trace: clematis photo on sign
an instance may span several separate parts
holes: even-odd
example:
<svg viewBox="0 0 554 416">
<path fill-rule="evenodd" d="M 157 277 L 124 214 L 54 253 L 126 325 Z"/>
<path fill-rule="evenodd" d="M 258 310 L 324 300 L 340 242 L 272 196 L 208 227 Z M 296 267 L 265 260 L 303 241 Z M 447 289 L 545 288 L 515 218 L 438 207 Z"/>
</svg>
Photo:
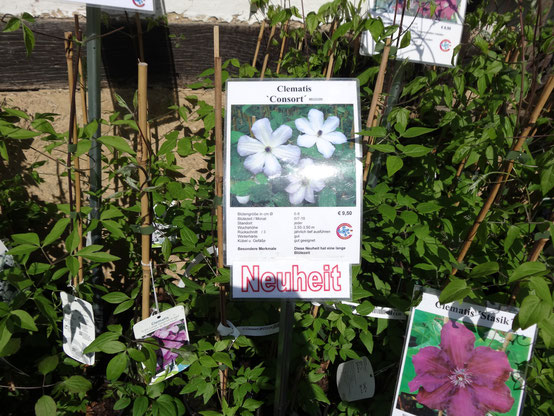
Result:
<svg viewBox="0 0 554 416">
<path fill-rule="evenodd" d="M 438 293 L 426 289 L 420 304 L 412 310 L 392 415 L 412 415 L 416 416 L 433 415 L 456 416 L 519 415 L 523 407 L 526 363 L 530 360 L 537 327 L 512 332 L 511 327 L 516 311 L 505 307 L 492 308 L 466 303 L 440 304 Z"/>
<path fill-rule="evenodd" d="M 356 205 L 356 181 L 353 117 L 353 105 L 321 105 L 306 105 L 254 106 L 250 105 L 232 106 L 233 129 L 231 133 L 231 155 L 230 182 L 231 206 L 270 207 L 351 207 Z"/>
</svg>

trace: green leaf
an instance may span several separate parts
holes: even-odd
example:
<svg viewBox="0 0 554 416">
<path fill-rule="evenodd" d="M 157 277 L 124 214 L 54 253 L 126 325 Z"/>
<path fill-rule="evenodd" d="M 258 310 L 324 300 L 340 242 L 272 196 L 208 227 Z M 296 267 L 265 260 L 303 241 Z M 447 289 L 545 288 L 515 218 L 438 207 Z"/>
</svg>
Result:
<svg viewBox="0 0 554 416">
<path fill-rule="evenodd" d="M 106 376 L 108 380 L 114 381 L 118 379 L 127 367 L 128 362 L 128 358 L 125 353 L 121 353 L 114 356 L 109 362 L 106 369 Z"/>
<path fill-rule="evenodd" d="M 314 397 L 319 401 L 328 404 L 330 404 L 329 400 L 320 386 L 316 384 L 311 384 L 312 392 L 314 393 Z"/>
<path fill-rule="evenodd" d="M 127 351 L 129 355 L 132 359 L 136 361 L 141 362 L 145 361 L 147 358 L 144 351 L 134 348 L 129 348 Z"/>
<path fill-rule="evenodd" d="M 65 241 L 65 246 L 66 250 L 68 253 L 72 253 L 78 246 L 79 240 L 79 236 L 77 232 L 77 227 L 73 227 L 73 229 Z"/>
<path fill-rule="evenodd" d="M 117 150 L 128 153 L 132 155 L 136 155 L 136 153 L 130 146 L 125 138 L 118 136 L 102 136 L 97 139 L 100 142 Z"/>
<path fill-rule="evenodd" d="M 142 416 L 146 414 L 146 410 L 147 410 L 149 406 L 149 402 L 148 397 L 144 396 L 139 396 L 134 400 L 133 407 L 133 416 Z"/>
<path fill-rule="evenodd" d="M 110 292 L 103 296 L 102 297 L 103 300 L 109 303 L 116 304 L 117 304 L 121 303 L 130 299 L 130 297 L 124 293 L 120 292 Z"/>
<path fill-rule="evenodd" d="M 420 145 L 414 144 L 403 146 L 399 145 L 397 146 L 401 152 L 405 155 L 409 157 L 421 157 L 427 154 L 432 151 L 432 149 L 428 147 Z"/>
<path fill-rule="evenodd" d="M 37 234 L 35 233 L 25 233 L 21 234 L 13 234 L 12 237 L 13 241 L 18 244 L 30 244 L 35 246 L 39 246 L 40 244 L 40 240 Z"/>
<path fill-rule="evenodd" d="M 385 127 L 377 126 L 375 127 L 370 127 L 372 128 L 362 130 L 359 134 L 370 137 L 384 137 L 387 135 L 387 131 Z M 372 145 L 372 147 L 375 146 L 380 146 L 378 145 Z"/>
<path fill-rule="evenodd" d="M 554 314 L 550 314 L 549 318 L 541 320 L 538 325 L 540 330 L 541 337 L 545 344 L 546 348 L 550 348 L 554 347 Z"/>
<path fill-rule="evenodd" d="M 16 316 L 15 321 L 21 328 L 33 331 L 38 331 L 34 320 L 31 315 L 27 312 L 18 308 L 17 310 L 11 311 L 10 314 L 12 316 Z"/>
<path fill-rule="evenodd" d="M 388 221 L 394 222 L 395 219 L 397 214 L 395 208 L 387 204 L 382 204 L 378 206 L 378 211 L 384 218 L 390 220 Z"/>
<path fill-rule="evenodd" d="M 410 45 L 411 37 L 411 32 L 409 31 L 408 30 L 402 38 L 400 45 L 400 49 L 404 48 Z"/>
<path fill-rule="evenodd" d="M 451 278 L 451 280 L 448 284 L 443 290 L 440 295 L 439 300 L 441 304 L 449 303 L 455 301 L 460 301 L 460 302 L 472 292 L 468 286 L 465 280 L 455 278 Z"/>
<path fill-rule="evenodd" d="M 387 173 L 389 177 L 392 177 L 396 172 L 402 168 L 403 164 L 403 162 L 401 158 L 397 156 L 392 155 L 388 155 L 386 161 Z"/>
<path fill-rule="evenodd" d="M 63 218 L 58 220 L 47 236 L 44 238 L 42 245 L 45 246 L 50 244 L 58 240 L 65 230 L 70 221 L 70 218 Z"/>
<path fill-rule="evenodd" d="M 411 127 L 413 128 L 409 128 L 402 133 L 401 132 L 401 137 L 407 138 L 411 138 L 420 136 L 431 132 L 437 130 L 437 128 L 416 127 Z"/>
<path fill-rule="evenodd" d="M 51 396 L 47 395 L 42 395 L 38 400 L 35 405 L 35 416 L 56 416 L 57 412 L 57 407 L 56 403 Z"/>
<path fill-rule="evenodd" d="M 368 146 L 370 150 L 375 151 L 379 151 L 385 153 L 391 153 L 396 151 L 395 147 L 393 145 L 385 144 L 376 144 L 378 145 L 374 145 Z"/>
<path fill-rule="evenodd" d="M 113 313 L 113 315 L 116 315 L 125 311 L 131 308 L 134 304 L 134 300 L 130 299 L 130 300 L 125 301 L 118 305 L 115 309 Z"/>
<path fill-rule="evenodd" d="M 550 166 L 542 170 L 540 179 L 540 183 L 541 189 L 543 196 L 546 196 L 550 190 L 554 187 L 554 164 L 551 164 Z"/>
<path fill-rule="evenodd" d="M 228 353 L 224 352 L 215 352 L 212 356 L 213 359 L 217 362 L 223 363 L 224 364 L 228 367 L 232 369 L 233 369 L 233 366 L 232 361 Z"/>
<path fill-rule="evenodd" d="M 509 283 L 510 283 L 535 275 L 541 275 L 546 273 L 546 268 L 545 264 L 536 261 L 534 262 L 526 262 L 517 267 L 511 274 L 509 279 Z"/>
<path fill-rule="evenodd" d="M 552 297 L 549 286 L 545 278 L 538 276 L 531 276 L 529 283 L 530 288 L 535 291 L 535 294 L 542 300 L 548 303 L 552 308 Z"/>
<path fill-rule="evenodd" d="M 484 263 L 477 266 L 472 269 L 469 275 L 470 277 L 475 278 L 486 276 L 496 273 L 499 271 L 499 264 L 496 262 L 486 262 L 488 263 Z"/>
<path fill-rule="evenodd" d="M 194 246 L 198 243 L 198 238 L 196 234 L 191 230 L 187 227 L 183 225 L 180 230 L 181 240 L 182 238 L 183 243 L 187 243 Z"/>
<path fill-rule="evenodd" d="M 113 409 L 117 411 L 118 410 L 122 410 L 126 408 L 130 405 L 131 401 L 131 398 L 127 397 L 122 397 L 114 403 Z"/>
<path fill-rule="evenodd" d="M 247 398 L 244 402 L 241 407 L 242 407 L 250 411 L 253 411 L 259 408 L 263 403 L 262 401 L 255 400 L 251 398 Z"/>
<path fill-rule="evenodd" d="M 102 263 L 120 260 L 120 257 L 109 254 L 110 253 L 103 252 L 97 251 L 99 252 L 84 252 L 85 249 L 81 250 L 74 255 L 79 256 L 80 256 L 91 261 Z"/>
<path fill-rule="evenodd" d="M 516 226 L 511 225 L 508 230 L 507 235 L 504 242 L 504 249 L 505 253 L 508 253 L 509 249 L 510 249 L 514 242 L 519 236 L 521 232 L 520 228 Z"/>
<path fill-rule="evenodd" d="M 12 255 L 21 255 L 30 254 L 40 248 L 36 246 L 29 244 L 22 244 L 10 249 L 7 253 L 7 254 Z"/>
<path fill-rule="evenodd" d="M 122 342 L 114 340 L 101 344 L 103 345 L 100 346 L 100 350 L 105 353 L 110 354 L 115 354 L 126 350 L 126 346 Z"/>
<path fill-rule="evenodd" d="M 35 39 L 34 34 L 31 30 L 30 28 L 25 25 L 24 24 L 22 28 L 23 30 L 23 37 L 26 49 L 27 56 L 30 56 L 34 48 L 35 44 Z"/>
<path fill-rule="evenodd" d="M 372 354 L 374 345 L 373 338 L 372 334 L 368 331 L 362 331 L 359 337 L 362 342 L 366 348 L 369 354 Z"/>
<path fill-rule="evenodd" d="M 84 377 L 79 375 L 74 375 L 65 380 L 63 383 L 66 389 L 71 393 L 84 393 L 92 388 L 92 383 Z"/>
<path fill-rule="evenodd" d="M 18 30 L 21 24 L 20 19 L 16 18 L 17 17 L 12 17 L 8 22 L 3 29 L 3 32 L 12 32 Z"/>
<path fill-rule="evenodd" d="M 540 321 L 549 317 L 551 313 L 551 307 L 548 303 L 541 300 L 538 296 L 532 295 L 528 295 L 522 302 L 518 316 L 519 323 L 522 329 L 525 329 Z"/>
<path fill-rule="evenodd" d="M 384 25 L 382 21 L 380 19 L 370 18 L 366 23 L 365 25 L 366 29 L 370 32 L 372 37 L 375 42 L 378 42 L 384 30 Z"/>
<path fill-rule="evenodd" d="M 416 210 L 420 213 L 424 214 L 438 211 L 441 209 L 440 205 L 435 202 L 431 201 L 432 202 L 425 202 L 421 203 L 416 206 Z"/>
<path fill-rule="evenodd" d="M 111 341 L 118 340 L 119 338 L 119 334 L 112 332 L 106 332 L 101 334 L 86 347 L 83 352 L 86 354 L 94 352 L 100 352 L 103 345 Z"/>
<path fill-rule="evenodd" d="M 58 356 L 57 355 L 53 355 L 44 358 L 39 362 L 38 367 L 39 372 L 43 375 L 45 375 L 51 372 L 57 367 L 59 360 Z"/>
<path fill-rule="evenodd" d="M 67 268 L 72 276 L 74 276 L 78 274 L 79 268 L 80 267 L 79 262 L 77 258 L 73 256 L 70 256 L 66 257 L 65 261 Z"/>
</svg>

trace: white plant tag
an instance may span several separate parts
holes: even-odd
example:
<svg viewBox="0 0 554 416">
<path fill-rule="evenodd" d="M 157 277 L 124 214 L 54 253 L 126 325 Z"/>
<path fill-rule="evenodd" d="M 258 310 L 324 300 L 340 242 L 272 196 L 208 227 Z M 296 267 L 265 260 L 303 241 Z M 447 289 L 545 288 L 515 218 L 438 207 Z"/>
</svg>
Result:
<svg viewBox="0 0 554 416">
<path fill-rule="evenodd" d="M 81 363 L 89 365 L 93 365 L 95 360 L 95 353 L 84 354 L 83 351 L 95 338 L 95 328 L 93 310 L 92 306 L 89 302 L 61 291 L 61 296 L 63 311 L 63 351 L 70 357 Z"/>
<path fill-rule="evenodd" d="M 161 347 L 156 352 L 157 363 L 156 370 L 156 375 L 150 380 L 149 384 L 156 384 L 177 374 L 189 366 L 182 364 L 183 356 L 179 353 L 179 349 L 185 345 L 189 344 L 189 338 L 184 307 L 179 305 L 143 320 L 134 325 L 133 330 L 134 335 L 137 340 L 153 337 Z"/>
<path fill-rule="evenodd" d="M 341 400 L 350 402 L 373 397 L 375 390 L 375 383 L 373 371 L 370 361 L 366 356 L 358 360 L 353 360 L 340 364 L 337 369 L 337 386 Z"/>
</svg>

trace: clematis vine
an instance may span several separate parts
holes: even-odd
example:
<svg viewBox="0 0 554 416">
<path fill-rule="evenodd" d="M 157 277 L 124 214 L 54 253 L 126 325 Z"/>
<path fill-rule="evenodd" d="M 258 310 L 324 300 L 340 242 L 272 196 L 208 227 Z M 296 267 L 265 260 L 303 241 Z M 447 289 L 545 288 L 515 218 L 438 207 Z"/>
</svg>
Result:
<svg viewBox="0 0 554 416">
<path fill-rule="evenodd" d="M 339 118 L 335 116 L 331 116 L 324 120 L 324 113 L 316 109 L 311 109 L 308 114 L 308 119 L 302 117 L 294 121 L 297 129 L 304 134 L 298 136 L 297 143 L 300 146 L 309 148 L 315 144 L 319 152 L 326 158 L 330 158 L 333 154 L 335 150 L 334 144 L 343 144 L 348 140 L 343 133 L 336 130 L 340 122 Z"/>
<path fill-rule="evenodd" d="M 176 359 L 180 355 L 176 352 L 172 351 L 172 349 L 177 349 L 182 347 L 188 340 L 186 330 L 180 329 L 178 325 L 176 323 L 170 327 L 162 328 L 155 331 L 152 336 L 157 339 L 161 347 L 157 352 L 158 360 L 156 371 L 159 371 L 164 369 Z"/>
<path fill-rule="evenodd" d="M 292 129 L 286 125 L 282 125 L 273 132 L 270 122 L 267 118 L 262 118 L 253 123 L 252 129 L 255 139 L 246 135 L 240 137 L 237 146 L 237 151 L 240 156 L 248 156 L 244 162 L 244 167 L 255 175 L 262 172 L 269 177 L 280 175 L 282 169 L 279 160 L 295 165 L 299 162 L 301 152 L 299 147 L 291 144 L 285 144 L 292 135 Z"/>
<path fill-rule="evenodd" d="M 314 192 L 319 192 L 326 186 L 322 176 L 321 168 L 314 164 L 313 159 L 306 158 L 301 160 L 298 164 L 296 172 L 288 176 L 289 184 L 284 190 L 289 194 L 289 200 L 291 204 L 296 205 L 300 204 L 305 200 L 311 203 L 315 203 L 315 196 Z"/>
<path fill-rule="evenodd" d="M 504 413 L 510 410 L 514 402 L 509 388 L 505 383 L 512 371 L 505 352 L 497 351 L 485 346 L 474 347 L 475 335 L 461 323 L 450 321 L 442 327 L 440 347 L 424 347 L 411 358 L 417 375 L 408 383 L 411 392 L 419 388 L 416 400 L 429 408 L 446 411 L 448 416 L 484 416 L 489 412 L 497 412 Z"/>
</svg>

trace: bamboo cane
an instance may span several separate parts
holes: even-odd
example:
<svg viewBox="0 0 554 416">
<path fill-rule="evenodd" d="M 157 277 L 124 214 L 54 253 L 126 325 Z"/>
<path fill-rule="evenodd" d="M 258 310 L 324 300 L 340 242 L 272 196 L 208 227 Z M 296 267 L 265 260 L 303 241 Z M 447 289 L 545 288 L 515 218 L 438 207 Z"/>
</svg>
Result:
<svg viewBox="0 0 554 416">
<path fill-rule="evenodd" d="M 462 246 L 456 262 L 461 263 L 465 257 L 481 223 L 482 223 L 496 198 L 499 190 L 510 174 L 513 168 L 514 160 L 508 160 L 501 172 L 499 173 L 487 199 L 477 217 Z M 519 151 L 528 137 L 530 132 L 537 120 L 554 87 L 554 76 L 550 75 L 548 79 L 539 100 L 532 113 L 528 124 L 511 150 L 514 151 Z M 452 275 L 455 275 L 458 269 L 453 267 Z"/>
<path fill-rule="evenodd" d="M 224 267 L 223 226 L 223 209 L 222 205 L 223 189 L 223 159 L 222 116 L 222 62 L 219 50 L 219 26 L 214 26 L 214 90 L 215 124 L 214 128 L 215 132 L 215 193 L 217 201 L 216 206 L 217 228 L 217 265 L 219 270 Z M 224 284 L 219 284 L 220 306 L 220 322 L 226 326 L 226 292 Z M 223 370 L 219 368 L 220 386 L 222 397 L 227 397 L 227 369 Z"/>
<path fill-rule="evenodd" d="M 82 56 L 79 54 L 78 59 L 79 86 L 80 91 L 81 105 L 83 121 L 83 125 L 88 124 L 88 119 L 86 99 L 86 92 L 85 77 L 83 67 Z M 75 31 L 77 40 L 80 42 L 82 41 L 82 33 L 79 27 L 78 15 L 75 15 Z"/>
<path fill-rule="evenodd" d="M 276 70 L 276 74 L 279 74 L 282 62 L 282 59 L 284 54 L 284 50 L 286 45 L 287 35 L 287 31 L 289 23 L 289 20 L 287 20 L 284 27 L 282 31 L 283 36 L 281 44 L 279 57 L 277 66 Z"/>
<path fill-rule="evenodd" d="M 376 118 L 377 106 L 380 99 L 383 88 L 390 50 L 391 44 L 391 39 L 387 38 L 383 51 L 379 70 L 368 116 L 366 123 L 366 127 L 370 128 L 376 126 Z M 371 163 L 372 152 L 368 149 L 366 153 L 366 157 L 363 176 L 364 185 L 367 181 Z M 373 137 L 364 136 L 363 141 L 368 145 L 372 145 L 374 141 Z"/>
<path fill-rule="evenodd" d="M 262 40 L 265 27 L 265 20 L 263 20 L 260 29 L 258 37 L 254 56 L 252 61 L 252 65 L 255 69 L 256 68 L 256 64 L 259 51 Z"/>
<path fill-rule="evenodd" d="M 73 53 L 73 37 L 71 32 L 65 32 L 66 60 L 68 75 L 70 112 L 73 116 L 70 122 L 72 131 L 72 145 L 76 148 L 78 141 L 77 124 L 75 114 L 75 90 L 74 86 L 75 82 L 74 76 Z M 78 250 L 83 249 L 83 234 L 82 219 L 80 218 L 81 206 L 80 166 L 78 156 L 73 161 L 75 168 L 74 172 L 75 180 L 75 211 L 77 214 L 77 228 L 79 241 L 78 242 Z M 73 278 L 73 283 L 76 288 L 83 280 L 83 258 L 78 255 L 79 268 L 78 275 Z"/>
<path fill-rule="evenodd" d="M 147 177 L 150 148 L 147 119 L 147 77 L 148 65 L 141 61 L 138 65 L 138 100 L 139 152 L 138 163 L 139 161 L 139 180 L 141 192 L 140 198 L 141 202 L 141 225 L 143 229 L 151 224 L 148 195 L 145 189 L 147 186 Z M 142 255 L 142 320 L 148 318 L 150 314 L 150 296 L 151 260 L 150 256 L 151 246 L 151 234 L 141 233 Z"/>
<path fill-rule="evenodd" d="M 275 33 L 276 27 L 277 26 L 272 26 L 269 37 L 267 45 L 261 72 L 260 80 L 261 79 L 263 80 L 265 75 L 265 71 L 267 67 L 269 56 L 269 51 L 272 39 Z"/>
</svg>

